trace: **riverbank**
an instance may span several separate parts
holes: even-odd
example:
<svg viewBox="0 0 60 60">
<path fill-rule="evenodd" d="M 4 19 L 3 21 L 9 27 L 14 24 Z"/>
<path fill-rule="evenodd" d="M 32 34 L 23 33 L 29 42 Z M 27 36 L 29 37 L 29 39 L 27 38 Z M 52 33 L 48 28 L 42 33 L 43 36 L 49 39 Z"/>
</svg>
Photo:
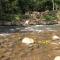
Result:
<svg viewBox="0 0 60 60">
<path fill-rule="evenodd" d="M 37 25 L 49 25 L 60 24 L 60 11 L 51 11 L 47 10 L 43 12 L 33 11 L 29 11 L 24 13 L 26 14 L 17 15 L 13 15 L 13 14 L 11 15 L 15 17 L 12 17 L 15 19 L 4 20 L 0 20 L 0 25 L 5 25 L 3 26 L 7 25 L 11 26 L 9 25 L 17 25 L 24 26 Z"/>
<path fill-rule="evenodd" d="M 60 24 L 57 24 L 53 25 L 32 25 L 24 27 L 15 25 L 16 26 L 0 26 L 0 33 L 9 33 L 22 32 L 31 32 L 29 31 L 35 32 L 33 31 L 37 32 L 41 31 L 39 32 L 44 31 L 46 31 L 44 30 L 49 31 L 59 31 L 60 29 Z"/>
</svg>

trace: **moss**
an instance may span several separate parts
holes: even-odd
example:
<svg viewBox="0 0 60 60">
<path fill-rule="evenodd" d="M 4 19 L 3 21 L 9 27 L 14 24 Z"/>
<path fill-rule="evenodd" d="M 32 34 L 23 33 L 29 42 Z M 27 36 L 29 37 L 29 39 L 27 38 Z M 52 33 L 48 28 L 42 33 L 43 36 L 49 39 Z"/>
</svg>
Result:
<svg viewBox="0 0 60 60">
<path fill-rule="evenodd" d="M 43 40 L 39 43 L 42 45 L 47 45 L 51 42 L 48 40 Z"/>
</svg>

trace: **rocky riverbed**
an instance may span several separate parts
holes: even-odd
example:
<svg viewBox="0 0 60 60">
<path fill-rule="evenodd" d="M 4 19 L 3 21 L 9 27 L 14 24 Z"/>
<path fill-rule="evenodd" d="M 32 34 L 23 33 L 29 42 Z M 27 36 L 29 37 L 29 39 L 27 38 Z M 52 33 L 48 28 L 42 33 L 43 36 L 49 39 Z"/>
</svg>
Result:
<svg viewBox="0 0 60 60">
<path fill-rule="evenodd" d="M 36 32 L 26 31 L 28 32 L 21 32 L 17 33 L 19 32 L 11 33 L 5 33 L 5 36 L 4 34 L 0 34 L 0 60 L 55 60 L 53 59 L 57 56 L 60 56 L 60 40 L 59 39 L 53 40 L 53 35 L 55 35 L 59 37 L 60 37 L 60 31 L 50 31 Z M 22 39 L 24 39 L 26 37 L 30 38 L 34 40 L 34 43 L 31 45 L 27 45 L 23 43 L 22 44 Z"/>
</svg>

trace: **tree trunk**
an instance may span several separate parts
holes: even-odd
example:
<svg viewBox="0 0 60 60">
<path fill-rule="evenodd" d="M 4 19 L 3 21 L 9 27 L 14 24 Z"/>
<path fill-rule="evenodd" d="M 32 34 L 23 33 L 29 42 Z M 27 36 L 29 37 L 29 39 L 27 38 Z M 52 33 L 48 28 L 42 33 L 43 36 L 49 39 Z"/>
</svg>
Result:
<svg viewBox="0 0 60 60">
<path fill-rule="evenodd" d="M 58 6 L 59 5 L 55 4 L 56 8 L 56 12 L 58 10 Z"/>
<path fill-rule="evenodd" d="M 54 4 L 55 6 L 54 0 L 52 0 L 53 8 L 53 12 L 55 8 Z"/>
</svg>

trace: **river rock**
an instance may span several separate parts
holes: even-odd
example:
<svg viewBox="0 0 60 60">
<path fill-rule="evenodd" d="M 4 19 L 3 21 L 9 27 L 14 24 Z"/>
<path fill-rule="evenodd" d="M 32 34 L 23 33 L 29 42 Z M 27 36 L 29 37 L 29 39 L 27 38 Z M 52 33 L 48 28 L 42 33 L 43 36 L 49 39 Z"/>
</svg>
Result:
<svg viewBox="0 0 60 60">
<path fill-rule="evenodd" d="M 56 56 L 54 60 L 60 60 L 60 56 Z"/>
<path fill-rule="evenodd" d="M 34 43 L 34 40 L 31 38 L 26 37 L 22 39 L 22 43 L 25 43 L 23 44 L 29 45 Z"/>
<path fill-rule="evenodd" d="M 55 35 L 51 38 L 54 40 L 59 40 L 60 38 L 59 36 Z"/>
</svg>

